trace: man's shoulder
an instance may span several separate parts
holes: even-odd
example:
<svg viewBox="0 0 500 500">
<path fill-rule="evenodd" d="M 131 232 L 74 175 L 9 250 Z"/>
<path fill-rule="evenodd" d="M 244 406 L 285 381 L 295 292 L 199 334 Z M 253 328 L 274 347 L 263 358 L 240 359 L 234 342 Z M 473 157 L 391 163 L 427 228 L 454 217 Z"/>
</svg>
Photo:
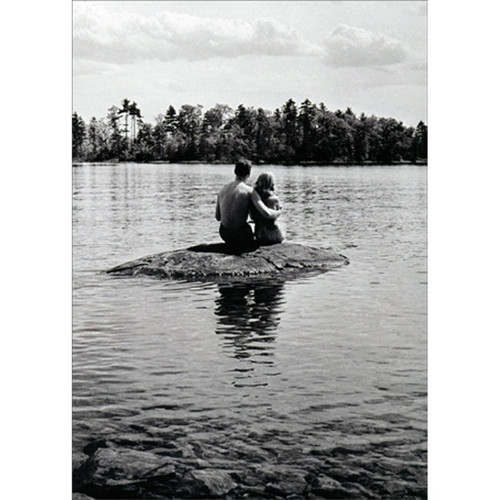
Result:
<svg viewBox="0 0 500 500">
<path fill-rule="evenodd" d="M 230 182 L 226 184 L 222 186 L 223 187 L 219 190 L 219 194 L 223 193 L 227 191 L 231 188 L 232 183 Z"/>
<path fill-rule="evenodd" d="M 249 195 L 253 192 L 253 188 L 247 184 L 243 182 L 241 182 L 235 186 L 235 190 L 242 193 L 249 194 Z"/>
</svg>

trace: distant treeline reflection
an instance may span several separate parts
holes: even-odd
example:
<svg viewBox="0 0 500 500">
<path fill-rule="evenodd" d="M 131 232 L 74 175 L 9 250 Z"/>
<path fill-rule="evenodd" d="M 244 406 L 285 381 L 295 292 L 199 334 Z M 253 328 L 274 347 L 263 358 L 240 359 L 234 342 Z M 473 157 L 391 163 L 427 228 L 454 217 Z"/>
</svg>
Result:
<svg viewBox="0 0 500 500">
<path fill-rule="evenodd" d="M 88 124 L 74 111 L 72 118 L 73 159 L 77 161 L 105 161 L 112 160 L 148 162 L 152 161 L 230 163 L 243 156 L 257 163 L 290 164 L 361 164 L 365 163 L 386 164 L 404 162 L 425 163 L 427 158 L 427 126 L 421 121 L 414 127 L 408 127 L 396 119 L 354 114 L 351 109 L 331 111 L 321 102 L 318 106 L 307 99 L 298 107 L 291 98 L 281 107 L 272 112 L 260 108 L 246 107 L 242 104 L 235 110 L 224 104 L 219 104 L 203 113 L 201 105 L 182 105 L 178 111 L 171 105 L 164 114 L 157 115 L 154 125 L 143 121 L 140 110 L 136 103 L 124 98 L 120 106 L 110 106 L 106 118 L 97 119 L 93 116 Z"/>
</svg>

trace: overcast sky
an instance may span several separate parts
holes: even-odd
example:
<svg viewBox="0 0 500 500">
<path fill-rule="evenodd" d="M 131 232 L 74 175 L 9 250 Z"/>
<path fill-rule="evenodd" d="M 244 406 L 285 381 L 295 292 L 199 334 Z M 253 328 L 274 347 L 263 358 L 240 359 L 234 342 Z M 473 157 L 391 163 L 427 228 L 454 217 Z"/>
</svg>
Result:
<svg viewBox="0 0 500 500">
<path fill-rule="evenodd" d="M 145 120 L 151 122 L 171 104 L 177 109 L 183 104 L 202 105 L 204 112 L 219 102 L 235 108 L 240 104 L 273 111 L 291 97 L 298 105 L 307 98 L 318 105 L 321 101 L 331 110 L 350 108 L 357 114 L 393 117 L 413 127 L 421 120 L 427 121 L 427 3 L 422 1 L 319 1 L 258 1 L 248 2 L 200 1 L 142 1 L 73 1 L 73 108 L 86 120 L 105 117 L 110 105 L 119 105 L 124 97 L 137 102 Z"/>
</svg>

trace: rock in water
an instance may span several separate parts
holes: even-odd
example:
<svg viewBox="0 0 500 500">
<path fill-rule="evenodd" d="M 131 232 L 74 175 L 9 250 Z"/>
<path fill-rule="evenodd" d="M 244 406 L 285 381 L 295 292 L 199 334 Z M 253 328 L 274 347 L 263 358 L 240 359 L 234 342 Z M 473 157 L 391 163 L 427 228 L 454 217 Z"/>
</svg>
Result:
<svg viewBox="0 0 500 500">
<path fill-rule="evenodd" d="M 226 245 L 222 243 L 200 245 L 181 250 L 166 252 L 148 256 L 108 269 L 106 273 L 126 276 L 149 275 L 167 278 L 213 278 L 218 277 L 268 275 L 309 270 L 327 270 L 349 264 L 349 259 L 331 250 L 316 248 L 294 243 L 285 243 L 260 247 L 255 250 L 239 254 L 231 253 Z"/>
<path fill-rule="evenodd" d="M 182 484 L 180 490 L 175 493 L 180 493 L 182 497 L 193 498 L 205 498 L 222 497 L 237 486 L 233 481 L 230 475 L 226 471 L 217 469 L 200 469 L 189 471 L 182 479 Z"/>
</svg>

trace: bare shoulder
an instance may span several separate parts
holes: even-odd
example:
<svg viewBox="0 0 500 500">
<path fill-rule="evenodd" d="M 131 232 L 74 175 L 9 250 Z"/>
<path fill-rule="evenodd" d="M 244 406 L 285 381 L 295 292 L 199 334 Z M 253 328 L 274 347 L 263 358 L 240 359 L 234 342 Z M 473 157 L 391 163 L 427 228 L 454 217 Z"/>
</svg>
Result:
<svg viewBox="0 0 500 500">
<path fill-rule="evenodd" d="M 225 184 L 219 191 L 219 196 L 225 193 L 230 189 L 231 183 L 227 183 L 229 184 Z"/>
<path fill-rule="evenodd" d="M 254 191 L 254 188 L 246 184 L 243 183 L 240 185 L 242 190 L 243 191 L 249 195 L 252 195 Z"/>
</svg>

